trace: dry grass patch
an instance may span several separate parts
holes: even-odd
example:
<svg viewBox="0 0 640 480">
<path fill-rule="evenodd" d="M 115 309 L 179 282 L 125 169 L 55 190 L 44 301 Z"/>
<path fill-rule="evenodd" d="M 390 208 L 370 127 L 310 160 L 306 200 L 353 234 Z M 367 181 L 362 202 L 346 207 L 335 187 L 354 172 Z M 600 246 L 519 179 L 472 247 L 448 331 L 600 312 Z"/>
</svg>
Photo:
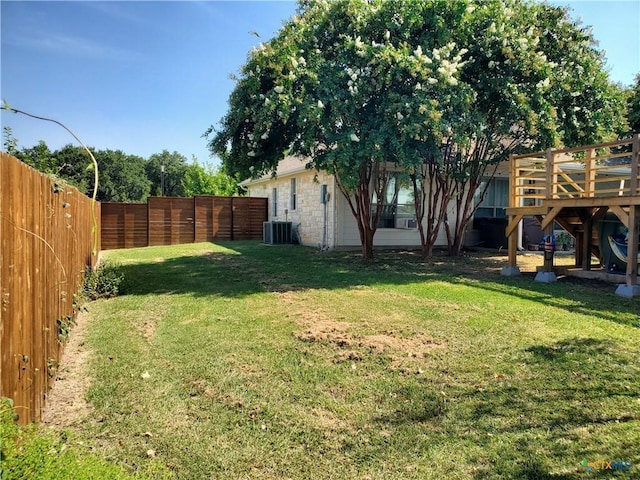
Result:
<svg viewBox="0 0 640 480">
<path fill-rule="evenodd" d="M 92 406 L 86 399 L 86 392 L 91 382 L 89 374 L 88 362 L 91 352 L 85 343 L 87 331 L 87 324 L 90 314 L 82 312 L 77 316 L 77 323 L 65 347 L 63 359 L 56 372 L 55 382 L 48 394 L 44 412 L 42 418 L 42 423 L 48 426 L 60 428 L 65 428 L 80 424 L 92 411 Z"/>
<path fill-rule="evenodd" d="M 384 329 L 384 325 L 402 324 L 407 318 L 403 315 L 380 316 L 374 321 L 358 325 L 354 323 L 328 319 L 326 313 L 318 312 L 311 312 L 304 310 L 290 315 L 301 328 L 293 333 L 294 337 L 304 342 L 329 345 L 335 348 L 333 354 L 336 361 L 362 361 L 367 354 L 383 355 L 392 361 L 392 367 L 406 363 L 406 359 L 417 359 L 424 358 L 433 348 L 444 348 L 444 342 L 437 341 L 425 333 L 405 332 L 398 332 Z M 354 332 L 357 328 L 371 330 L 371 322 L 375 325 L 373 330 L 381 330 L 371 334 L 363 334 Z M 382 317 L 385 321 L 381 322 Z"/>
</svg>

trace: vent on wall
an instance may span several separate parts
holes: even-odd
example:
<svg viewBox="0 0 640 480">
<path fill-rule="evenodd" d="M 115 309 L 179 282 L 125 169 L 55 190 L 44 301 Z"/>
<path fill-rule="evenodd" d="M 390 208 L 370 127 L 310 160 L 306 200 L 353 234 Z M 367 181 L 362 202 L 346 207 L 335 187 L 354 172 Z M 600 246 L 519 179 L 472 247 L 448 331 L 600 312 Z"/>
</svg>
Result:
<svg viewBox="0 0 640 480">
<path fill-rule="evenodd" d="M 279 244 L 288 244 L 292 243 L 292 222 L 263 222 L 263 242 L 270 245 Z"/>
</svg>

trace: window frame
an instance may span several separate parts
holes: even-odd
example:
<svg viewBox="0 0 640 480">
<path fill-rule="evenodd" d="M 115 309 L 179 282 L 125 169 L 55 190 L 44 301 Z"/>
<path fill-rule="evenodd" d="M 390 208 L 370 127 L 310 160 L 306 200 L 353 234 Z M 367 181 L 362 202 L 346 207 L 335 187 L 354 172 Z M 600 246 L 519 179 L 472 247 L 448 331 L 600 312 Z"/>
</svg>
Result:
<svg viewBox="0 0 640 480">
<path fill-rule="evenodd" d="M 379 218 L 377 229 L 395 229 L 408 230 L 417 229 L 417 222 L 415 227 L 408 227 L 398 226 L 398 221 L 404 219 L 417 221 L 417 217 L 415 213 L 415 203 L 399 203 L 400 192 L 403 188 L 411 192 L 414 190 L 407 187 L 398 186 L 399 177 L 403 173 L 392 171 L 387 174 L 395 176 L 394 180 L 388 178 L 387 185 L 387 190 L 391 184 L 395 190 L 392 196 L 396 203 L 389 203 L 385 202 L 381 205 L 383 212 Z M 372 215 L 375 215 L 375 211 L 377 204 L 374 196 Z M 410 214 L 401 212 L 408 209 L 412 210 Z M 385 192 L 385 201 L 388 198 L 389 192 Z"/>
<path fill-rule="evenodd" d="M 277 217 L 278 213 L 278 199 L 277 201 L 278 188 L 273 186 L 272 191 L 272 217 Z"/>
<path fill-rule="evenodd" d="M 297 210 L 297 180 L 295 177 L 290 179 L 290 210 L 293 211 Z"/>
<path fill-rule="evenodd" d="M 506 211 L 508 207 L 508 190 L 509 186 L 508 179 L 500 177 L 493 177 L 491 178 L 483 179 L 483 183 L 489 182 L 488 186 L 484 185 L 480 188 L 487 188 L 487 192 L 484 199 L 477 207 L 474 218 L 507 218 Z M 499 194 L 507 191 L 505 198 L 501 199 Z M 476 196 L 480 196 L 481 189 L 476 192 Z M 491 215 L 485 215 L 490 211 Z"/>
</svg>

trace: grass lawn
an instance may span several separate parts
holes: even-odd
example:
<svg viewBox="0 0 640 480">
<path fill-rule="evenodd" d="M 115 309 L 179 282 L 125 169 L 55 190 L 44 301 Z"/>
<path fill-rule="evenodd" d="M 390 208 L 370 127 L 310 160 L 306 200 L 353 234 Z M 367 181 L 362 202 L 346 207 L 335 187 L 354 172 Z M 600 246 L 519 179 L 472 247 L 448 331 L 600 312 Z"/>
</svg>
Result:
<svg viewBox="0 0 640 480">
<path fill-rule="evenodd" d="M 375 261 L 365 264 L 356 252 L 322 253 L 300 246 L 265 246 L 256 242 L 199 244 L 112 251 L 107 256 L 123 265 L 125 295 L 88 304 L 91 317 L 87 345 L 92 350 L 91 383 L 87 396 L 95 409 L 75 433 L 106 459 L 124 466 L 128 472 L 179 479 L 392 479 L 557 479 L 584 478 L 580 462 L 631 462 L 630 471 L 593 469 L 589 478 L 640 478 L 640 300 L 615 297 L 613 284 L 565 279 L 553 284 L 535 283 L 531 273 L 512 279 L 498 275 L 507 258 L 481 254 L 455 259 L 440 256 L 425 264 L 414 252 L 378 253 Z"/>
</svg>

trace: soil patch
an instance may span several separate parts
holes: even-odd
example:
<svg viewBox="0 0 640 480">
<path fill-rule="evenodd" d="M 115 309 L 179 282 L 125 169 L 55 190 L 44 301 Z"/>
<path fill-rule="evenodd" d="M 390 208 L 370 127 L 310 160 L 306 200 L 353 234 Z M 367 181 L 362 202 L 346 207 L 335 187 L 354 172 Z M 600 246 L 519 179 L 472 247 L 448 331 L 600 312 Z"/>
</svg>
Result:
<svg viewBox="0 0 640 480">
<path fill-rule="evenodd" d="M 87 325 L 90 314 L 81 312 L 76 319 L 77 324 L 72 331 L 63 353 L 61 362 L 56 373 L 56 379 L 47 395 L 47 399 L 41 422 L 43 425 L 60 428 L 67 428 L 81 423 L 92 411 L 92 405 L 86 401 L 86 393 L 90 383 L 88 375 L 88 360 L 91 352 L 85 347 L 85 339 L 87 332 Z"/>
<path fill-rule="evenodd" d="M 390 331 L 372 335 L 357 335 L 348 331 L 349 324 L 342 322 L 321 322 L 294 333 L 295 337 L 302 341 L 329 343 L 341 348 L 363 348 L 375 353 L 386 353 L 393 357 L 398 355 L 404 357 L 422 358 L 429 350 L 442 345 L 426 335 L 421 334 L 405 337 Z M 357 359 L 357 352 L 347 351 L 346 359 Z"/>
<path fill-rule="evenodd" d="M 392 331 L 385 331 L 371 335 L 360 335 L 350 331 L 351 324 L 344 322 L 332 321 L 324 319 L 311 323 L 306 319 L 300 319 L 303 326 L 301 330 L 294 332 L 294 336 L 304 342 L 315 342 L 333 345 L 339 349 L 336 353 L 336 360 L 341 361 L 351 360 L 356 361 L 362 360 L 363 354 L 383 354 L 392 359 L 394 364 L 401 360 L 411 358 L 423 358 L 434 348 L 445 346 L 427 335 L 420 333 L 412 335 L 401 335 Z"/>
</svg>

